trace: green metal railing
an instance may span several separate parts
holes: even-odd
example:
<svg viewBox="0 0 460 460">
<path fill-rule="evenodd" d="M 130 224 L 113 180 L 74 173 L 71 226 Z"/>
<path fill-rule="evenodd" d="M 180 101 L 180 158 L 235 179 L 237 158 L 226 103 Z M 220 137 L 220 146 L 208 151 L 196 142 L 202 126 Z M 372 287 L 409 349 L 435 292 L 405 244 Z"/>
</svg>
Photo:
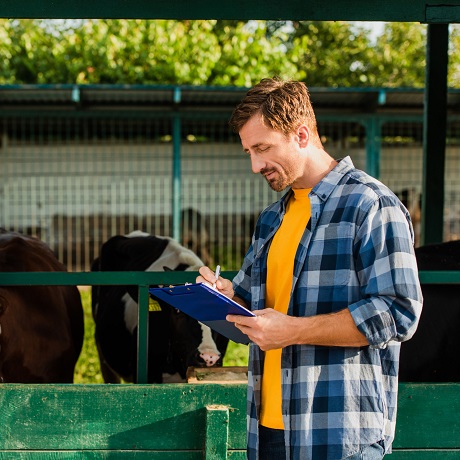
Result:
<svg viewBox="0 0 460 460">
<path fill-rule="evenodd" d="M 161 284 L 183 284 L 187 282 L 195 282 L 198 272 L 184 272 L 180 271 L 166 272 L 129 272 L 4 272 L 0 273 L 0 286 L 37 286 L 41 285 L 58 286 L 64 285 L 71 286 L 120 285 L 138 285 L 138 335 L 137 339 L 138 351 L 138 370 L 137 379 L 138 383 L 147 383 L 148 323 L 149 286 Z M 419 271 L 419 277 L 422 284 L 460 284 L 460 271 Z M 236 275 L 237 271 L 226 271 L 221 273 L 224 278 L 231 279 Z"/>
<path fill-rule="evenodd" d="M 149 286 L 163 284 L 182 284 L 188 282 L 195 282 L 198 272 L 184 271 L 175 271 L 171 272 L 25 272 L 0 272 L 0 286 L 38 286 L 42 285 L 55 286 L 80 286 L 113 285 L 138 285 L 138 335 L 137 339 L 138 353 L 137 379 L 138 383 L 147 383 L 148 323 Z M 222 272 L 223 277 L 231 279 L 235 276 L 237 272 Z"/>
</svg>

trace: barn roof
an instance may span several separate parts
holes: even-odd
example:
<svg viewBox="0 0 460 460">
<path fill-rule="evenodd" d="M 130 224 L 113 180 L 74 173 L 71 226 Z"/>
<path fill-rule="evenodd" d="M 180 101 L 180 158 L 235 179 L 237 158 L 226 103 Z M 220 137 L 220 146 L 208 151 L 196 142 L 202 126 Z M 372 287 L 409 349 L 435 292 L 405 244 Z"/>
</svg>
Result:
<svg viewBox="0 0 460 460">
<path fill-rule="evenodd" d="M 248 88 L 236 87 L 203 87 L 181 86 L 105 85 L 13 85 L 0 87 L 0 116 L 8 116 L 19 111 L 23 114 L 29 111 L 61 111 L 65 112 L 80 111 L 92 112 L 105 111 L 160 111 L 164 112 L 180 110 L 186 112 L 228 112 L 242 99 Z M 424 107 L 424 90 L 416 88 L 329 88 L 311 87 L 310 91 L 313 104 L 318 114 L 336 113 L 382 114 L 389 113 L 412 114 L 422 114 Z M 448 114 L 460 114 L 460 89 L 451 89 L 448 93 Z"/>
</svg>

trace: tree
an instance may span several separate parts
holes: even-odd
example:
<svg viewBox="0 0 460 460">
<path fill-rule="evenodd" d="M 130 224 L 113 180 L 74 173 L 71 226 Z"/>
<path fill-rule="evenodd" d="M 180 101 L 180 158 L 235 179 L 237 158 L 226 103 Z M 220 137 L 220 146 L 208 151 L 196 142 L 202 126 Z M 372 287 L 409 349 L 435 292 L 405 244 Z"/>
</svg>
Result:
<svg viewBox="0 0 460 460">
<path fill-rule="evenodd" d="M 368 85 L 367 64 L 372 54 L 372 48 L 367 34 L 363 28 L 346 22 L 331 22 L 312 21 L 293 23 L 294 31 L 291 39 L 287 58 L 297 66 L 299 78 L 306 81 L 309 86 L 324 86 L 328 87 Z"/>
<path fill-rule="evenodd" d="M 54 37 L 46 32 L 40 25 L 33 21 L 27 20 L 20 20 L 10 21 L 3 19 L 0 22 L 0 71 L 0 83 L 39 83 L 43 72 L 53 65 L 50 53 L 50 49 L 54 47 L 55 43 Z"/>
<path fill-rule="evenodd" d="M 368 67 L 368 77 L 369 85 L 373 86 L 392 87 L 423 87 L 425 83 L 426 57 L 426 25 L 415 23 L 386 23 L 384 32 L 377 40 L 374 53 Z"/>
<path fill-rule="evenodd" d="M 0 20 L 1 39 L 0 54 L 4 57 L 1 69 L 0 83 L 154 84 L 227 85 L 251 85 L 264 76 L 275 74 L 295 74 L 295 67 L 286 62 L 280 37 L 269 41 L 265 35 L 265 23 L 256 20 L 249 26 L 242 22 L 193 21 L 89 20 L 71 25 L 67 22 L 56 25 L 49 21 L 27 20 L 16 21 Z"/>
<path fill-rule="evenodd" d="M 297 67 L 286 58 L 286 48 L 285 43 L 288 38 L 286 34 L 280 31 L 268 37 L 266 22 L 262 21 L 251 21 L 247 23 L 235 21 L 218 21 L 213 29 L 217 38 L 221 52 L 220 58 L 217 62 L 207 84 L 220 85 L 252 86 L 264 77 L 277 75 L 287 78 L 297 78 Z"/>
<path fill-rule="evenodd" d="M 452 24 L 449 26 L 450 32 L 450 43 L 449 58 L 448 79 L 449 87 L 460 88 L 460 25 L 456 24 Z"/>
<path fill-rule="evenodd" d="M 423 87 L 425 78 L 425 55 L 426 25 L 407 23 L 387 23 L 383 33 L 374 44 L 365 28 L 355 23 L 310 21 L 295 22 L 279 21 L 248 21 L 96 20 L 14 20 L 0 19 L 0 84 L 11 83 L 57 84 L 61 83 L 94 84 L 145 84 L 222 85 L 251 86 L 264 77 L 276 75 L 303 80 L 310 86 L 343 87 L 348 86 Z M 449 81 L 452 86 L 460 87 L 460 34 L 457 26 L 451 26 Z"/>
</svg>

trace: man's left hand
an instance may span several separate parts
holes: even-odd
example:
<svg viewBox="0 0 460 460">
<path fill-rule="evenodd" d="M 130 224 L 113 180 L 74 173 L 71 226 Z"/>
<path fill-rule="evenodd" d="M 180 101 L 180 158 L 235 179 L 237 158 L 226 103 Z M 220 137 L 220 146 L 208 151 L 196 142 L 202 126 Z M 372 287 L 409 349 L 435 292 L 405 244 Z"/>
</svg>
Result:
<svg viewBox="0 0 460 460">
<path fill-rule="evenodd" d="M 246 335 L 264 351 L 285 347 L 292 344 L 293 332 L 295 328 L 294 324 L 298 318 L 292 317 L 279 312 L 270 307 L 262 310 L 254 311 L 255 317 L 249 317 L 237 315 L 227 315 L 226 319 L 231 322 Z"/>
</svg>

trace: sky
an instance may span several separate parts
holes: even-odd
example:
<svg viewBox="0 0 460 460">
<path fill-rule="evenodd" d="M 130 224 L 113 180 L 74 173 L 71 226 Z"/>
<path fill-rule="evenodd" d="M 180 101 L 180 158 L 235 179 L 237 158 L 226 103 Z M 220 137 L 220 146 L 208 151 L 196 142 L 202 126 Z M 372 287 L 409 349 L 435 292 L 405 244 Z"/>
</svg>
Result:
<svg viewBox="0 0 460 460">
<path fill-rule="evenodd" d="M 365 27 L 365 28 L 369 30 L 371 40 L 375 43 L 376 38 L 382 34 L 385 24 L 385 22 L 378 22 L 362 21 L 360 22 L 355 22 L 358 24 Z"/>
</svg>

